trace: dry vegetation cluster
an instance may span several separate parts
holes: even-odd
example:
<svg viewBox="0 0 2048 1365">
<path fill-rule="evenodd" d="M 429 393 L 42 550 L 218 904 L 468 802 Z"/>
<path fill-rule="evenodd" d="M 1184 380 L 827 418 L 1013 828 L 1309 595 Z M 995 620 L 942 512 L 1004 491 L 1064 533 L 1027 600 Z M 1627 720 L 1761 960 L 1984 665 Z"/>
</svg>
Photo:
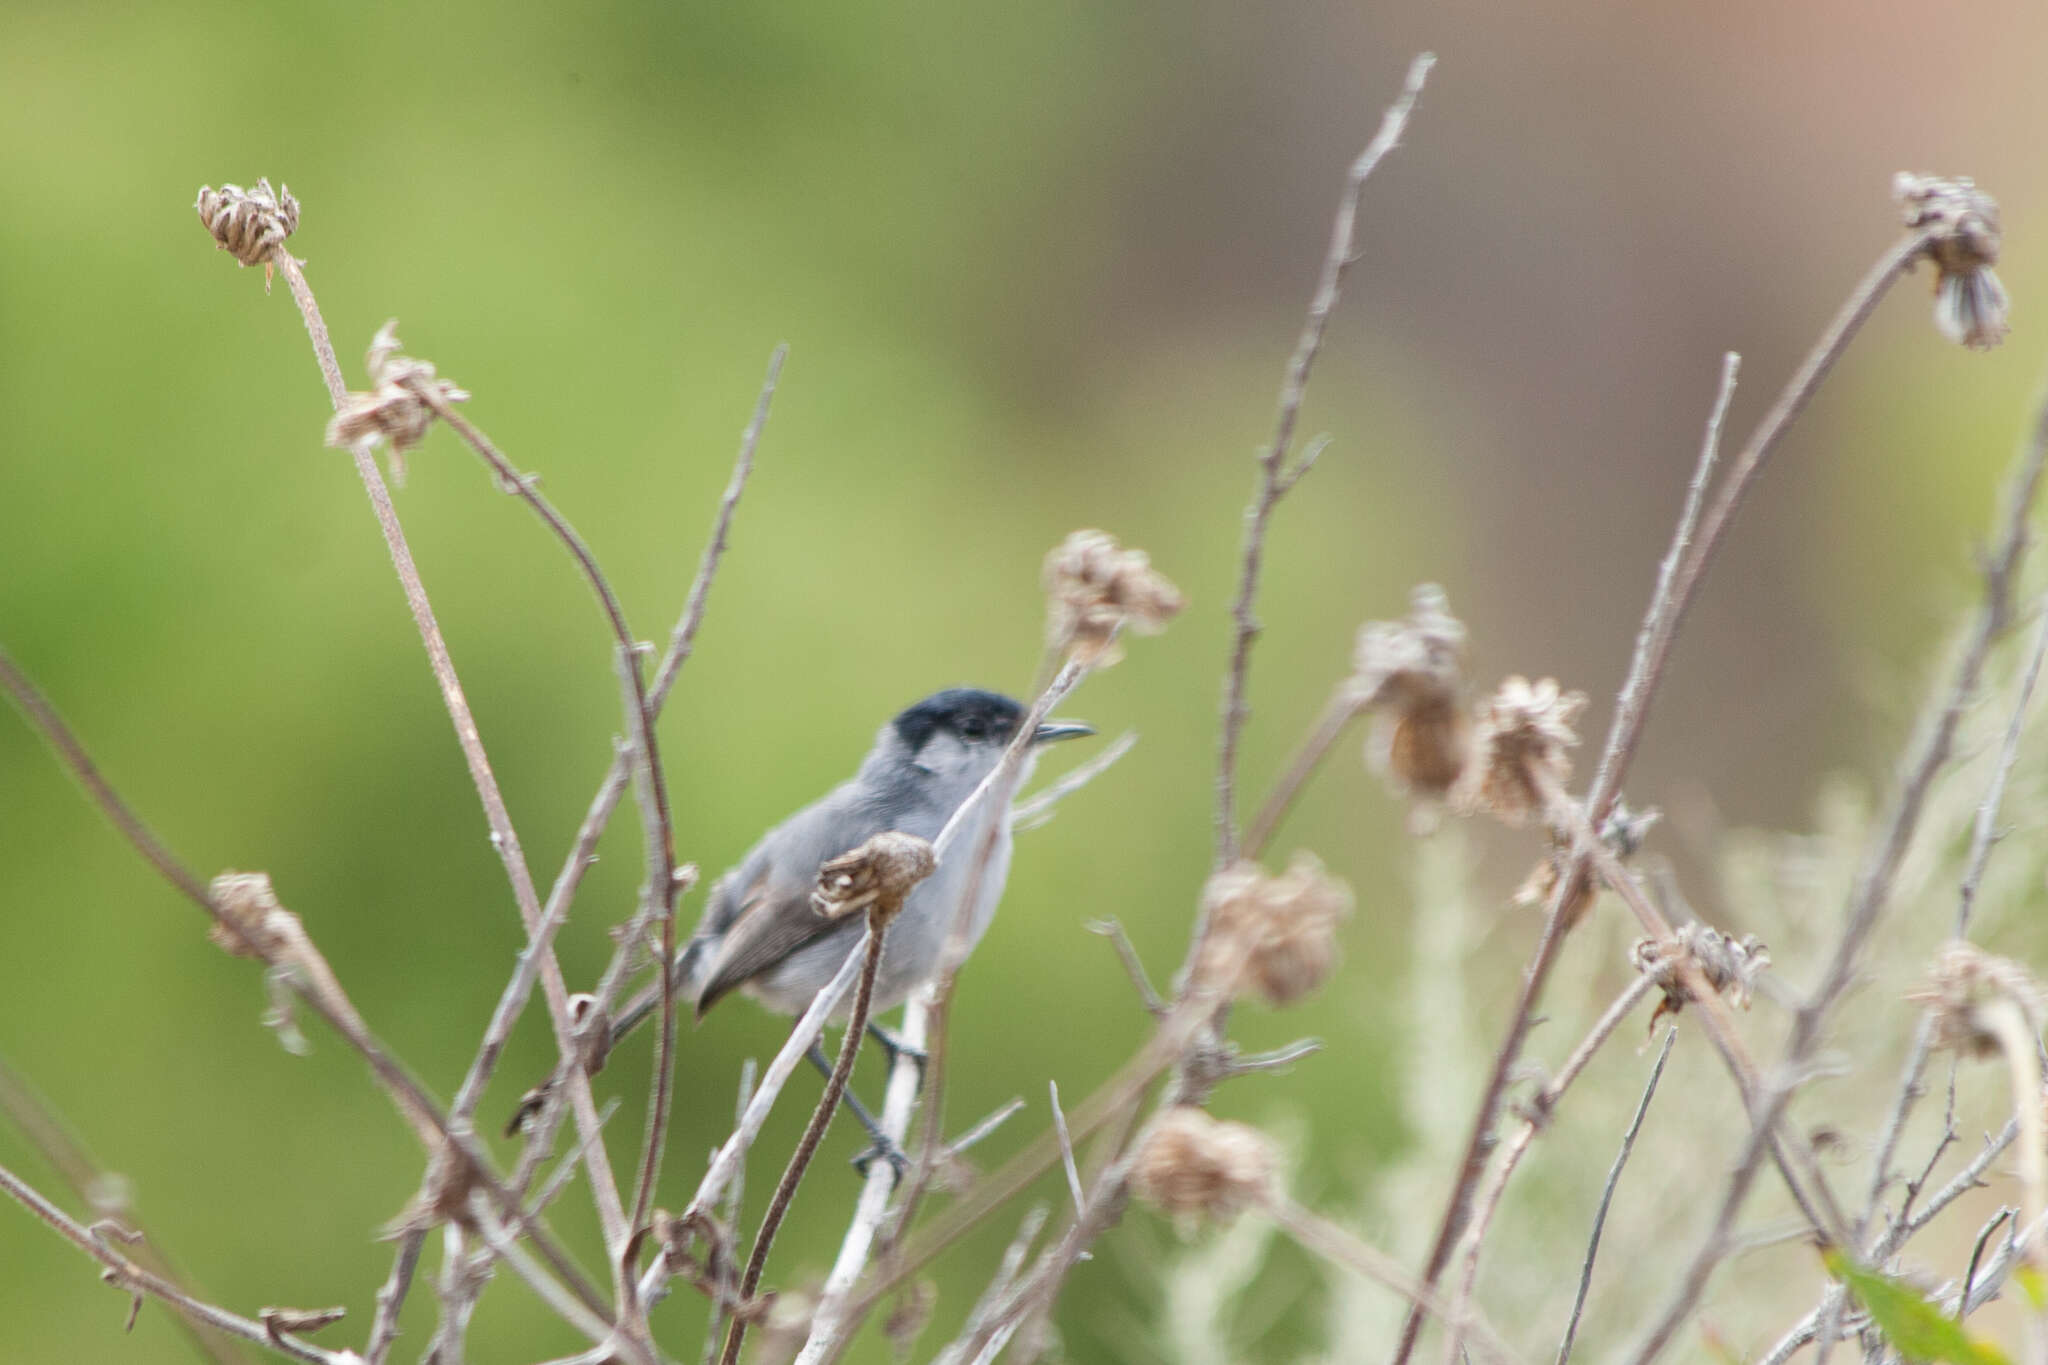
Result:
<svg viewBox="0 0 2048 1365">
<path fill-rule="evenodd" d="M 272 1308 L 246 1314 L 193 1299 L 151 1254 L 112 1197 L 83 1220 L 2 1168 L 0 1187 L 100 1265 L 110 1285 L 182 1315 L 202 1353 L 228 1359 L 241 1341 L 317 1365 L 383 1365 L 431 1239 L 439 1241 L 438 1322 L 424 1359 L 457 1362 L 487 1283 L 515 1278 L 588 1342 L 571 1360 L 647 1365 L 699 1355 L 649 1316 L 663 1297 L 686 1291 L 709 1304 L 702 1358 L 836 1359 L 879 1310 L 900 1351 L 956 1363 L 1033 1358 L 1058 1345 L 1051 1314 L 1070 1271 L 1135 1197 L 1195 1239 L 1168 1271 L 1166 1337 L 1193 1360 L 1223 1359 L 1229 1307 L 1279 1234 L 1363 1284 L 1334 1296 L 1331 1358 L 1568 1359 L 1596 1279 L 1617 1358 L 1639 1363 L 1703 1343 L 1739 1360 L 1859 1348 L 1867 1358 L 2003 1359 L 1969 1314 L 2017 1282 L 2008 1334 L 2031 1365 L 2048 1365 L 2042 1246 L 2047 1175 L 2039 988 L 2027 971 L 1969 941 L 2020 905 L 2041 874 L 2039 851 L 1994 851 L 2007 818 L 2040 807 L 2024 723 L 2048 630 L 2011 658 L 2031 504 L 2048 444 L 2048 416 L 2022 451 L 1985 561 L 1984 588 L 1887 791 L 1873 809 L 1837 796 L 1809 841 L 1718 838 L 1707 860 L 1746 915 L 1741 936 L 1700 920 L 1621 789 L 1681 623 L 1760 469 L 1883 295 L 1924 261 L 1934 268 L 1938 329 L 1968 347 L 1994 345 L 2006 331 L 1996 205 L 1966 181 L 1899 177 L 1904 225 L 1725 468 L 1720 435 L 1737 374 L 1731 355 L 1590 784 L 1571 789 L 1585 695 L 1548 678 L 1475 685 L 1465 629 L 1438 588 L 1417 587 L 1407 616 L 1361 629 L 1353 664 L 1269 792 L 1247 804 L 1237 783 L 1263 558 L 1275 510 L 1323 452 L 1295 436 L 1305 388 L 1358 247 L 1355 221 L 1368 177 L 1399 141 L 1430 68 L 1425 56 L 1352 169 L 1247 512 L 1219 725 L 1214 859 L 1179 971 L 1159 994 L 1114 922 L 1104 923 L 1152 1020 L 1132 1055 L 1093 1095 L 1051 1108 L 1052 1126 L 1001 1166 L 963 1178 L 958 1156 L 1010 1111 L 946 1137 L 947 1011 L 967 947 L 963 914 L 936 980 L 908 1007 L 903 1036 L 929 1055 L 893 1061 L 880 1122 L 912 1154 L 908 1170 L 870 1162 L 830 1274 L 821 1284 L 772 1282 L 770 1249 L 793 1199 L 835 1197 L 803 1180 L 845 1087 L 891 917 L 941 860 L 990 858 L 964 814 L 978 802 L 1016 803 L 1026 743 L 1053 706 L 1183 609 L 1182 595 L 1144 556 L 1100 531 L 1078 531 L 1047 557 L 1047 678 L 1004 761 L 935 842 L 888 833 L 819 869 L 818 913 L 865 917 L 865 937 L 768 1066 L 743 1080 L 736 1124 L 682 1209 L 657 1208 L 677 1043 L 676 912 L 696 870 L 679 862 L 654 723 L 691 648 L 780 373 L 775 355 L 697 577 L 665 650 L 641 645 L 590 550 L 528 477 L 456 408 L 468 396 L 380 330 L 367 355 L 368 389 L 348 390 L 290 238 L 302 222 L 298 201 L 266 183 L 201 191 L 200 221 L 241 264 L 282 274 L 305 319 L 334 410 L 326 440 L 353 458 L 408 599 L 522 915 L 527 942 L 453 1099 L 443 1100 L 389 1052 L 267 876 L 236 871 L 202 882 L 156 841 L 29 680 L 0 653 L 0 684 L 125 837 L 211 919 L 218 944 L 262 964 L 281 1037 L 299 1046 L 295 1014 L 312 1014 L 356 1050 L 421 1146 L 423 1164 L 371 1322 L 348 1346 L 336 1311 Z M 566 861 L 545 891 L 531 876 L 373 451 L 401 460 L 437 422 L 451 429 L 569 550 L 612 627 L 624 738 Z M 1285 1009 L 1331 979 L 1353 892 L 1304 851 L 1275 874 L 1263 860 L 1296 798 L 1363 720 L 1366 760 L 1411 804 L 1417 840 L 1410 1044 L 1412 1156 L 1350 1217 L 1310 1210 L 1289 1192 L 1289 1141 L 1206 1112 L 1214 1089 L 1238 1076 L 1279 1072 L 1315 1043 L 1249 1056 L 1228 1035 L 1238 1000 Z M 1469 970 L 1484 913 L 1464 883 L 1468 817 L 1528 832 L 1533 869 L 1517 898 L 1542 916 L 1498 1035 L 1480 1033 Z M 600 980 L 573 991 L 553 952 L 599 835 L 631 789 L 647 863 L 637 908 Z M 770 1106 L 842 1001 L 852 1015 L 831 1079 L 750 1237 L 740 1179 Z M 621 1163 L 590 1077 L 606 1064 L 628 980 L 655 976 L 658 1030 L 645 1131 Z M 523 1103 L 510 1169 L 479 1139 L 474 1118 L 508 1036 L 538 988 L 559 1050 L 553 1076 Z M 966 1232 L 998 1217 L 1022 1220 L 952 1342 L 918 1345 L 933 1304 L 919 1273 Z M 1688 1175 L 1694 1215 L 1680 1231 L 1617 1193 L 1647 1117 L 1644 1148 Z M 1568 1096 L 1625 1092 L 1633 1115 L 1619 1143 L 1548 1150 Z M 1531 1083 L 1525 1045 L 1546 1001 L 1605 998 L 1556 1068 Z M 599 1263 L 556 1240 L 544 1212 L 580 1175 L 603 1233 Z M 1979 1208 L 1977 1236 L 1946 1232 L 1936 1262 L 1908 1260 L 1908 1245 L 1954 1205 Z M 1503 1197 L 1527 1158 L 1541 1151 L 1547 1199 L 1536 1215 Z M 1598 1053 L 1648 1027 L 1655 1065 L 1588 1070 Z M 1801 1099 L 1830 1073 L 1890 1066 L 1897 1082 Z M 1055 1168 L 1065 1172 L 1065 1202 L 1013 1212 L 1014 1199 Z M 1760 1283 L 1745 1267 L 1792 1250 L 1810 1270 Z M 1957 1080 L 1936 1100 L 1937 1057 L 1997 1059 Z M 1114 759 L 1120 748 L 1027 806 L 1035 816 Z M 1985 1208 L 1981 1188 L 2011 1167 L 2016 1204 Z M 1980 1109 L 2002 1126 L 1980 1145 L 1962 1136 Z M 17 1120 L 32 1102 L 10 1084 L 0 1094 Z M 1775 1318 L 1802 1291 L 1811 1309 Z"/>
</svg>

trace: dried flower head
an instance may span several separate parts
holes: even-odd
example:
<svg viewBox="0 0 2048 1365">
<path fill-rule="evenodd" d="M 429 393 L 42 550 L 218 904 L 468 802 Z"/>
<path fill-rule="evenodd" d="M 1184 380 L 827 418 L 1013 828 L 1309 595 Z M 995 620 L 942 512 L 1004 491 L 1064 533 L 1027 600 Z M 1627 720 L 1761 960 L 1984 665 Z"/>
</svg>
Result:
<svg viewBox="0 0 2048 1365">
<path fill-rule="evenodd" d="M 1187 1227 L 1205 1217 L 1228 1220 L 1244 1208 L 1260 1201 L 1271 1191 L 1278 1164 L 1273 1144 L 1259 1131 L 1241 1123 L 1218 1120 L 1197 1107 L 1182 1105 L 1168 1110 L 1152 1127 L 1137 1155 L 1130 1180 L 1137 1196 Z"/>
<path fill-rule="evenodd" d="M 1122 628 L 1155 635 L 1186 605 L 1182 593 L 1152 566 L 1144 551 L 1122 548 L 1114 537 L 1100 530 L 1078 530 L 1069 535 L 1045 560 L 1043 580 L 1048 597 L 1048 638 L 1053 647 L 1090 666 L 1106 667 L 1123 657 L 1116 638 Z"/>
<path fill-rule="evenodd" d="M 1515 828 L 1547 812 L 1546 784 L 1561 785 L 1569 779 L 1571 766 L 1566 750 L 1580 743 L 1572 725 L 1587 702 L 1584 693 L 1562 690 L 1555 679 L 1546 678 L 1533 683 L 1518 675 L 1507 678 L 1480 709 L 1473 744 L 1474 754 L 1453 797 L 1460 809 L 1469 814 L 1485 810 Z"/>
<path fill-rule="evenodd" d="M 935 871 L 936 861 L 932 845 L 926 839 L 898 831 L 888 831 L 874 836 L 856 848 L 822 864 L 811 900 L 820 914 L 835 919 L 863 910 L 884 923 L 896 916 L 910 891 Z"/>
<path fill-rule="evenodd" d="M 266 289 L 270 282 L 275 253 L 295 230 L 299 222 L 300 206 L 287 188 L 274 192 L 267 179 L 259 179 L 253 191 L 234 185 L 201 188 L 195 206 L 199 219 L 213 236 L 219 249 L 229 251 L 243 267 L 260 264 L 265 267 Z"/>
<path fill-rule="evenodd" d="M 1298 851 L 1284 874 L 1274 877 L 1253 861 L 1239 861 L 1213 875 L 1204 890 L 1208 927 L 1197 976 L 1233 993 L 1248 987 L 1274 1006 L 1290 1004 L 1311 992 L 1325 980 L 1337 962 L 1336 928 L 1351 912 L 1355 901 L 1349 885 L 1328 875 L 1315 855 Z"/>
<path fill-rule="evenodd" d="M 1988 1056 L 2000 1050 L 2001 1042 L 1985 1016 L 1987 1007 L 2006 1001 L 2018 1009 L 2028 1031 L 2038 1037 L 2044 1022 L 2044 1001 L 2039 987 L 2021 964 L 1985 952 L 1970 943 L 1958 941 L 1945 945 L 1926 984 L 1907 995 L 1908 999 L 1925 1006 L 1934 1014 L 1937 1044 L 1973 1056 Z"/>
<path fill-rule="evenodd" d="M 1636 941 L 1631 952 L 1631 964 L 1663 991 L 1663 998 L 1649 1020 L 1652 1031 L 1664 1014 L 1676 1015 L 1693 996 L 1683 967 L 1688 963 L 1697 968 L 1710 987 L 1737 1009 L 1749 1008 L 1756 980 L 1771 963 L 1769 951 L 1754 934 L 1737 941 L 1708 926 L 1694 922 L 1679 926 L 1670 942 L 1647 937 Z"/>
<path fill-rule="evenodd" d="M 394 319 L 379 329 L 366 355 L 366 369 L 372 388 L 368 393 L 350 393 L 326 427 L 325 444 L 344 449 L 364 442 L 389 441 L 394 479 L 403 484 L 404 456 L 421 442 L 432 419 L 434 405 L 466 401 L 470 395 L 449 381 L 438 378 L 433 364 L 400 354 Z"/>
<path fill-rule="evenodd" d="M 1358 705 L 1374 712 L 1365 761 L 1405 795 L 1440 798 L 1453 786 L 1469 758 L 1471 726 L 1463 701 L 1466 627 L 1449 613 L 1446 595 L 1436 584 L 1421 584 L 1412 591 L 1410 613 L 1404 620 L 1369 622 L 1359 631 L 1354 653 L 1354 673 L 1346 685 Z"/>
<path fill-rule="evenodd" d="M 215 877 L 208 888 L 212 899 L 221 916 L 208 930 L 210 940 L 231 955 L 271 961 L 289 947 L 292 927 L 296 925 L 296 917 L 281 905 L 268 874 L 227 871 Z"/>
<path fill-rule="evenodd" d="M 1992 267 L 1998 260 L 2001 242 L 1998 205 L 1967 178 L 1944 179 L 1901 172 L 1894 179 L 1894 193 L 1906 227 L 1932 234 L 1925 252 L 1937 267 L 1935 318 L 1939 330 L 1950 340 L 1973 348 L 1990 348 L 2008 333 L 2009 299 Z"/>
</svg>

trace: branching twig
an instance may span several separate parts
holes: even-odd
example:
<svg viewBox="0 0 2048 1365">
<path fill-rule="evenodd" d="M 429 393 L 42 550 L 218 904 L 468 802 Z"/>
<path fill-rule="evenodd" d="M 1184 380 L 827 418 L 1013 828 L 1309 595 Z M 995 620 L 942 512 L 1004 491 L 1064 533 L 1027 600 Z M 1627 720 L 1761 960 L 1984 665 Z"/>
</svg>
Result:
<svg viewBox="0 0 2048 1365">
<path fill-rule="evenodd" d="M 1689 494 L 1645 616 L 1603 754 L 1583 810 L 1596 829 L 1616 800 L 1678 629 L 1746 491 L 1769 456 L 1883 296 L 1923 253 L 1930 238 L 1922 232 L 1903 237 L 1865 275 L 1802 363 L 1741 452 L 1710 509 L 1701 513 L 1699 495 Z M 1500 1099 L 1515 1064 L 1565 932 L 1564 912 L 1580 890 L 1585 864 L 1575 857 L 1556 880 L 1543 933 L 1524 973 L 1522 989 L 1482 1095 L 1453 1189 L 1425 1264 L 1424 1282 L 1434 1285 L 1447 1262 L 1483 1168 Z M 1692 486 L 1704 491 L 1717 458 L 1721 425 L 1734 381 L 1735 362 L 1726 361 Z M 1394 1356 L 1394 1365 L 1407 1365 L 1421 1324 L 1419 1314 L 1410 1312 Z M 1762 1137 L 1774 1133 L 1777 1115 L 1773 1113 Z M 1732 1226 L 1732 1215 L 1719 1232 L 1724 1239 Z"/>
<path fill-rule="evenodd" d="M 191 1321 L 259 1345 L 289 1358 L 318 1365 L 348 1365 L 350 1355 L 318 1348 L 289 1333 L 191 1297 L 174 1284 L 111 1249 L 106 1240 L 72 1218 L 6 1168 L 0 1166 L 0 1190 L 18 1202 L 54 1230 L 106 1267 L 101 1278 L 132 1295 L 138 1301 L 145 1295 L 159 1299 Z"/>
<path fill-rule="evenodd" d="M 1137 731 L 1126 731 L 1096 754 L 1031 795 L 1016 802 L 1012 814 L 1012 833 L 1039 828 L 1050 822 L 1060 802 L 1089 784 L 1131 751 L 1138 739 Z"/>
<path fill-rule="evenodd" d="M 1973 700 L 1989 651 L 2009 621 L 2011 590 L 2027 540 L 2027 524 L 2048 451 L 2048 400 L 2038 410 L 2033 436 L 2021 453 L 2005 493 L 2000 541 L 1985 567 L 1985 596 L 1949 680 L 1936 690 L 1902 765 L 1878 834 L 1858 871 L 1835 946 L 1819 985 L 1796 1012 L 1781 1071 L 1792 1076 L 1805 1067 L 1818 1043 L 1825 1018 L 1852 979 L 1864 945 L 1888 899 L 1892 880 L 1916 829 L 1931 783 L 1948 760 L 1963 709 Z M 1655 1359 L 1696 1305 L 1716 1264 L 1725 1256 L 1730 1228 L 1748 1193 L 1758 1162 L 1790 1094 L 1790 1087 L 1775 1087 L 1761 1115 L 1753 1115 L 1752 1132 L 1730 1178 L 1710 1234 L 1695 1255 L 1679 1287 L 1630 1359 L 1638 1365 Z"/>
<path fill-rule="evenodd" d="M 1346 274 L 1357 259 L 1356 221 L 1365 182 L 1399 141 L 1436 58 L 1425 52 L 1411 62 L 1402 94 L 1386 111 L 1379 131 L 1350 167 L 1315 291 L 1281 389 L 1274 433 L 1258 458 L 1259 483 L 1245 518 L 1245 536 L 1238 585 L 1232 610 L 1234 639 L 1222 702 L 1217 785 L 1216 866 L 1233 862 L 1238 852 L 1235 782 L 1238 744 L 1248 711 L 1245 695 L 1252 644 L 1260 629 L 1255 610 L 1266 532 L 1276 504 L 1311 463 L 1311 455 L 1293 472 L 1285 464 L 1314 363 L 1319 353 Z"/>
</svg>

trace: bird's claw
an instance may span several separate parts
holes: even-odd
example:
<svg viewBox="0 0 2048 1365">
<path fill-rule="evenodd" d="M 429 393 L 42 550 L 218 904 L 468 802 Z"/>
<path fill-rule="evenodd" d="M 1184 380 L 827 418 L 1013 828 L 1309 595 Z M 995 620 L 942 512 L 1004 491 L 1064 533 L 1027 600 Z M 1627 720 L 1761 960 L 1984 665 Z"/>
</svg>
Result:
<svg viewBox="0 0 2048 1365">
<path fill-rule="evenodd" d="M 877 1160 L 886 1161 L 894 1173 L 898 1185 L 908 1176 L 911 1164 L 909 1158 L 895 1142 L 882 1137 L 852 1158 L 850 1163 L 865 1178 Z"/>
</svg>

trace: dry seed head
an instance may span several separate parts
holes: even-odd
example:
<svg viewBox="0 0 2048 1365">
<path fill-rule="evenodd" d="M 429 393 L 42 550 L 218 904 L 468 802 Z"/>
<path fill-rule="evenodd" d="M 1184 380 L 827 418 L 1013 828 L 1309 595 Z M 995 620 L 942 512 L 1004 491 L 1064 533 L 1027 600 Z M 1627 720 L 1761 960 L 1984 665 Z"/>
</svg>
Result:
<svg viewBox="0 0 2048 1365">
<path fill-rule="evenodd" d="M 2027 971 L 2015 961 L 1987 953 L 1969 943 L 1958 941 L 1945 945 L 1926 984 L 1906 996 L 1934 1013 L 1937 1044 L 1973 1056 L 1987 1056 L 2001 1050 L 1997 1036 L 1986 1027 L 1979 1014 L 1982 1007 L 2003 999 L 2017 1005 L 2031 1033 L 2038 1036 L 2043 1028 L 2044 1006 L 2041 991 Z"/>
<path fill-rule="evenodd" d="M 239 186 L 201 187 L 195 206 L 199 219 L 215 239 L 218 248 L 229 251 L 242 266 L 265 265 L 267 286 L 274 253 L 296 229 L 301 209 L 287 188 L 274 192 L 267 179 L 259 179 L 252 191 Z"/>
<path fill-rule="evenodd" d="M 896 916 L 910 891 L 935 871 L 936 861 L 932 845 L 923 838 L 896 830 L 877 834 L 853 850 L 823 863 L 811 901 L 819 913 L 834 920 L 862 910 L 884 923 Z"/>
<path fill-rule="evenodd" d="M 1449 611 L 1446 593 L 1436 584 L 1420 584 L 1412 590 L 1410 614 L 1403 620 L 1369 622 L 1359 630 L 1355 647 L 1352 686 L 1362 706 L 1402 709 L 1428 699 L 1455 700 L 1462 690 L 1464 657 L 1469 632 Z"/>
<path fill-rule="evenodd" d="M 1647 937 L 1636 941 L 1631 952 L 1631 964 L 1665 993 L 1649 1022 L 1652 1029 L 1664 1014 L 1677 1014 L 1692 997 L 1682 967 L 1688 962 L 1697 967 L 1709 985 L 1735 1008 L 1748 1009 L 1757 979 L 1771 963 L 1769 951 L 1754 934 L 1737 941 L 1704 924 L 1694 922 L 1679 926 L 1670 942 Z"/>
<path fill-rule="evenodd" d="M 366 354 L 366 370 L 372 387 L 368 393 L 351 392 L 326 427 L 325 443 L 332 448 L 349 448 L 364 442 L 389 441 L 395 479 L 403 483 L 403 457 L 421 442 L 434 414 L 430 399 L 444 404 L 466 401 L 470 395 L 451 382 L 438 378 L 433 364 L 400 354 L 394 319 L 379 329 Z"/>
<path fill-rule="evenodd" d="M 1546 799 L 1540 775 L 1560 786 L 1570 778 L 1571 766 L 1566 750 L 1580 743 L 1572 725 L 1587 702 L 1584 693 L 1562 690 L 1555 679 L 1546 678 L 1533 683 L 1520 675 L 1509 676 L 1479 710 L 1472 756 L 1454 799 L 1464 813 L 1489 812 L 1510 826 L 1520 827 L 1532 817 L 1544 815 Z"/>
<path fill-rule="evenodd" d="M 1048 597 L 1048 641 L 1089 666 L 1109 666 L 1123 657 L 1115 638 L 1122 627 L 1144 634 L 1158 634 L 1185 605 L 1185 598 L 1171 582 L 1152 568 L 1144 551 L 1124 548 L 1106 531 L 1077 530 L 1046 556 L 1042 578 Z"/>
<path fill-rule="evenodd" d="M 1349 885 L 1328 875 L 1314 854 L 1298 851 L 1284 874 L 1274 877 L 1253 861 L 1239 861 L 1213 875 L 1205 888 L 1208 929 L 1196 976 L 1232 994 L 1249 987 L 1273 1006 L 1287 1005 L 1310 993 L 1326 979 L 1338 960 L 1336 929 L 1353 910 L 1354 898 Z"/>
<path fill-rule="evenodd" d="M 1227 1220 L 1246 1207 L 1259 1202 L 1272 1191 L 1278 1164 L 1273 1144 L 1257 1130 L 1240 1123 L 1218 1120 L 1197 1107 L 1182 1105 L 1168 1110 L 1152 1127 L 1136 1157 L 1131 1177 L 1134 1194 L 1186 1226 L 1206 1217 Z"/>
<path fill-rule="evenodd" d="M 1411 613 L 1401 621 L 1368 622 L 1358 633 L 1354 654 L 1354 672 L 1346 686 L 1357 705 L 1375 713 L 1365 752 L 1368 767 L 1384 776 L 1403 795 L 1436 799 L 1446 795 L 1464 769 L 1470 756 L 1471 723 L 1464 704 L 1464 657 L 1468 631 L 1449 611 L 1446 595 L 1436 584 L 1421 584 L 1411 591 Z"/>
<path fill-rule="evenodd" d="M 222 915 L 208 930 L 210 940 L 229 954 L 269 961 L 290 947 L 289 926 L 296 922 L 293 914 L 281 906 L 267 873 L 226 871 L 214 878 L 209 887 L 210 897 Z"/>
<path fill-rule="evenodd" d="M 2008 332 L 2009 298 L 1992 268 L 1999 258 L 2001 239 L 1998 205 L 1967 178 L 1944 179 L 1901 172 L 1894 177 L 1893 190 L 1907 228 L 1933 233 L 1925 252 L 1937 267 L 1935 318 L 1939 330 L 1950 340 L 1979 350 L 1996 345 Z"/>
</svg>

